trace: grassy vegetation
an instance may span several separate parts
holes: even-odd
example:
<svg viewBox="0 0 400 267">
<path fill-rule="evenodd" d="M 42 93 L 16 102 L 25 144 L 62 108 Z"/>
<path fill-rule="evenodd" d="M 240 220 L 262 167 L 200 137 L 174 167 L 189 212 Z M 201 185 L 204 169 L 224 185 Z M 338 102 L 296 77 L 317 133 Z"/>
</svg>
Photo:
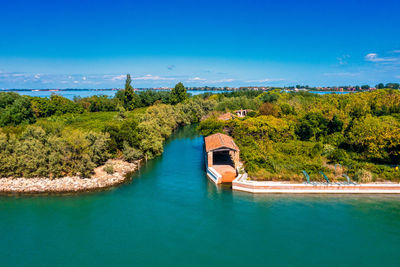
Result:
<svg viewBox="0 0 400 267">
<path fill-rule="evenodd" d="M 73 130 L 78 129 L 84 131 L 91 131 L 100 132 L 104 131 L 107 125 L 111 123 L 117 123 L 121 124 L 125 120 L 139 120 L 141 116 L 145 114 L 147 108 L 138 108 L 131 111 L 127 111 L 123 113 L 125 118 L 120 117 L 118 112 L 113 111 L 109 112 L 87 112 L 80 114 L 67 114 L 59 116 L 53 116 L 51 117 L 38 119 L 36 123 L 39 126 L 45 127 L 53 125 L 56 126 L 62 124 L 66 130 Z"/>
</svg>

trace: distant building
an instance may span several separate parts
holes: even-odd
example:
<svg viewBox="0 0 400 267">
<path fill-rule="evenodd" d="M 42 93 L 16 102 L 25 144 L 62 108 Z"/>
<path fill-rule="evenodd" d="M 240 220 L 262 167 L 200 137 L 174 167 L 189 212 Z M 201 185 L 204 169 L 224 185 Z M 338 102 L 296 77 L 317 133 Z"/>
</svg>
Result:
<svg viewBox="0 0 400 267">
<path fill-rule="evenodd" d="M 235 113 L 237 117 L 241 118 L 247 116 L 248 112 L 253 111 L 249 109 L 239 109 L 241 110 L 236 110 Z"/>
</svg>

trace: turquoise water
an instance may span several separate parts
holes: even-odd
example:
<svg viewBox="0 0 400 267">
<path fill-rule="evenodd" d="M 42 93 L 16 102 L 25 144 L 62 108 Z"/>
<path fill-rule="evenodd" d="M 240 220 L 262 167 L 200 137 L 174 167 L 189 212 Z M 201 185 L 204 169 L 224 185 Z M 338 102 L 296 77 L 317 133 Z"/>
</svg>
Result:
<svg viewBox="0 0 400 267">
<path fill-rule="evenodd" d="M 166 145 L 163 156 L 146 164 L 133 178 L 131 182 L 109 191 L 77 196 L 18 197 L 0 197 L 0 258 L 2 266 L 52 266 L 56 265 L 71 266 L 160 266 L 247 266 L 252 265 L 275 266 L 398 266 L 400 261 L 400 197 L 396 196 L 266 195 L 255 195 L 231 191 L 229 187 L 217 187 L 206 179 L 203 167 L 203 140 L 195 132 L 193 127 L 187 127 L 175 133 Z"/>
</svg>

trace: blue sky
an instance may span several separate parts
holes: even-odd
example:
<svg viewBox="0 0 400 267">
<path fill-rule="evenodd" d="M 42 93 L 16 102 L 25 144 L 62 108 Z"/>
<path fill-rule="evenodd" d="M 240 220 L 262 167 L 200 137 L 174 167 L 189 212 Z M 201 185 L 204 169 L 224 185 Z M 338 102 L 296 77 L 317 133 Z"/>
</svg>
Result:
<svg viewBox="0 0 400 267">
<path fill-rule="evenodd" d="M 364 84 L 374 85 L 379 82 L 400 82 L 400 1 L 388 0 L 335 0 L 227 1 L 174 1 L 133 1 L 123 0 L 103 1 L 71 0 L 67 1 L 21 0 L 1 0 L 0 8 L 0 88 L 100 88 L 123 87 L 125 73 L 131 73 L 134 87 L 153 87 L 172 86 L 180 81 L 189 86 L 206 86 L 284 85 L 305 84 L 314 86 L 331 85 Z"/>
</svg>

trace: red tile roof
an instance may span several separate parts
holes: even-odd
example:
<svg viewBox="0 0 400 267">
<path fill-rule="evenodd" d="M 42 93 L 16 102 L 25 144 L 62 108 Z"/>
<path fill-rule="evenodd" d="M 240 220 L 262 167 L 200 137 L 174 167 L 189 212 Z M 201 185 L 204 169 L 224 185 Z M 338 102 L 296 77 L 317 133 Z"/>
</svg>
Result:
<svg viewBox="0 0 400 267">
<path fill-rule="evenodd" d="M 230 136 L 224 134 L 218 133 L 205 137 L 205 142 L 206 152 L 207 152 L 221 148 L 227 148 L 232 150 L 239 151 L 239 149 Z"/>
<path fill-rule="evenodd" d="M 231 113 L 226 113 L 221 115 L 217 118 L 220 120 L 230 120 L 234 118 L 234 115 Z"/>
</svg>

